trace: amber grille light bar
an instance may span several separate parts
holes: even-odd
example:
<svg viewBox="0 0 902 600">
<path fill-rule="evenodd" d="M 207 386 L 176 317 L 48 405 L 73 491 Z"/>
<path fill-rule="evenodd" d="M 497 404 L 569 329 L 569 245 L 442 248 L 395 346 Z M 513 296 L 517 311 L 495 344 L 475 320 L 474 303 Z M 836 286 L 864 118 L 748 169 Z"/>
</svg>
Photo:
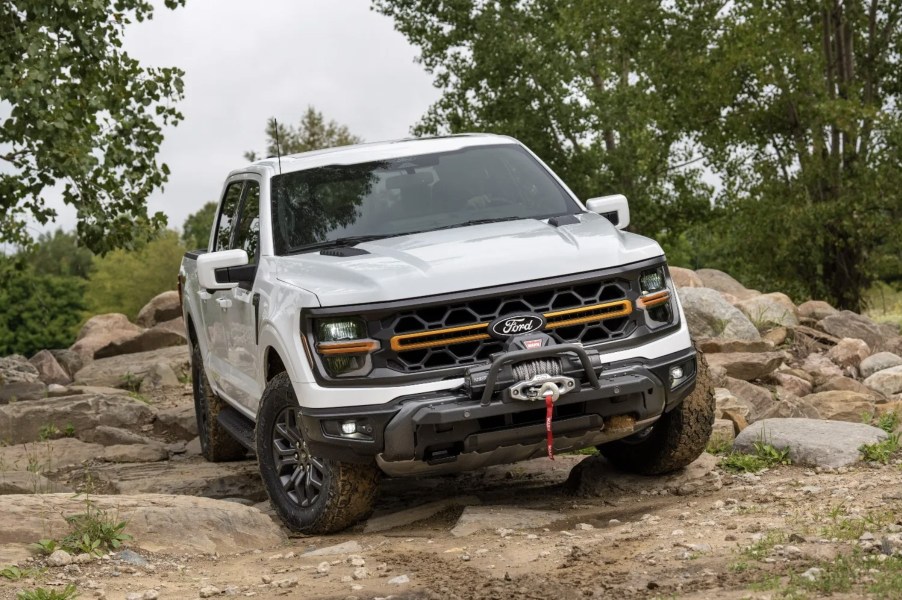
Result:
<svg viewBox="0 0 902 600">
<path fill-rule="evenodd" d="M 396 352 L 408 351 L 486 340 L 492 337 L 486 332 L 489 322 L 470 325 L 431 330 L 393 336 L 390 342 L 391 348 Z M 629 299 L 578 308 L 544 313 L 546 321 L 546 330 L 601 321 L 630 315 L 634 309 Z"/>
</svg>

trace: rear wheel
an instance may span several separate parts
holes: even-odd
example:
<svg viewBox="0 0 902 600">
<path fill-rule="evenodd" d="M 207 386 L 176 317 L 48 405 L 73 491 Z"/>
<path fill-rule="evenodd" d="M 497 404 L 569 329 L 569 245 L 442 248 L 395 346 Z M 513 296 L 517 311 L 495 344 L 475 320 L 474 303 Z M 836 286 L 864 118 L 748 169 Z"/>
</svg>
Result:
<svg viewBox="0 0 902 600">
<path fill-rule="evenodd" d="M 617 468 L 626 472 L 650 475 L 656 475 L 671 472 L 686 466 L 698 458 L 704 451 L 712 431 L 715 409 L 713 386 L 705 359 L 699 352 L 697 358 L 698 369 L 695 389 L 681 404 L 662 416 L 654 425 L 628 438 L 599 446 L 597 450 Z"/>
<path fill-rule="evenodd" d="M 210 462 L 223 462 L 241 460 L 246 456 L 247 450 L 222 427 L 217 418 L 219 413 L 226 405 L 211 389 L 204 368 L 199 346 L 195 341 L 192 345 L 191 365 L 192 371 L 192 381 L 198 430 L 202 454 Z"/>
<path fill-rule="evenodd" d="M 309 452 L 299 419 L 299 406 L 287 373 L 280 373 L 271 380 L 263 394 L 256 429 L 256 448 L 262 479 L 272 504 L 285 524 L 294 531 L 313 534 L 332 533 L 346 528 L 365 517 L 371 512 L 377 489 L 380 472 L 376 466 L 344 463 L 313 456 Z"/>
</svg>

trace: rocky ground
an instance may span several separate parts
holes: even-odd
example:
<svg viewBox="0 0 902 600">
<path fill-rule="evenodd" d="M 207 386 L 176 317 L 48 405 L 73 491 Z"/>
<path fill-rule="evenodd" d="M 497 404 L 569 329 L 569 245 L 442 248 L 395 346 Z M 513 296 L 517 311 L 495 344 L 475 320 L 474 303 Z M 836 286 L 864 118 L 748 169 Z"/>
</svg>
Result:
<svg viewBox="0 0 902 600">
<path fill-rule="evenodd" d="M 89 321 L 73 348 L 0 359 L 0 600 L 43 589 L 63 599 L 70 584 L 81 598 L 138 599 L 237 596 L 317 598 L 574 598 L 578 597 L 695 598 L 902 597 L 902 461 L 897 438 L 902 414 L 902 340 L 897 329 L 813 301 L 796 307 L 784 295 L 749 291 L 723 273 L 673 270 L 688 322 L 716 380 L 717 419 L 710 451 L 683 472 L 657 479 L 615 473 L 599 456 L 567 455 L 449 477 L 383 481 L 375 515 L 349 531 L 330 537 L 293 537 L 273 518 L 253 460 L 223 464 L 206 463 L 199 455 L 188 370 L 188 354 L 171 294 L 153 300 L 134 326 L 121 315 L 102 315 Z M 128 537 L 119 550 L 89 552 L 94 538 L 113 539 L 121 522 Z M 68 540 L 71 552 L 62 552 L 47 540 L 64 541 L 74 528 L 92 531 L 87 542 Z"/>
</svg>

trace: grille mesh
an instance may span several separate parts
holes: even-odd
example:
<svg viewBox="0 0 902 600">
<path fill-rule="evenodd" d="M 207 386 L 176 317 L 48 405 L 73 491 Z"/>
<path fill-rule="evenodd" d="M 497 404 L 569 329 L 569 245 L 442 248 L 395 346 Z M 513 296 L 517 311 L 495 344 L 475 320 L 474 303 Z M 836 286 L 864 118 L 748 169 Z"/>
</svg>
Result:
<svg viewBox="0 0 902 600">
<path fill-rule="evenodd" d="M 609 316 L 618 312 L 611 309 L 594 310 L 575 315 L 584 319 L 572 318 L 568 315 L 552 316 L 563 311 L 629 300 L 630 282 L 624 279 L 604 279 L 559 287 L 514 293 L 444 305 L 419 307 L 384 317 L 380 323 L 384 340 L 405 334 L 405 344 L 394 343 L 380 351 L 387 367 L 402 372 L 415 372 L 430 369 L 464 366 L 488 360 L 492 354 L 502 350 L 502 342 L 486 335 L 486 324 L 499 317 L 526 312 L 546 314 L 549 318 L 547 333 L 560 343 L 580 342 L 586 345 L 628 337 L 636 327 L 635 315 Z M 439 342 L 449 338 L 461 342 L 418 347 L 416 342 Z M 602 317 L 608 318 L 583 322 L 586 317 Z"/>
</svg>

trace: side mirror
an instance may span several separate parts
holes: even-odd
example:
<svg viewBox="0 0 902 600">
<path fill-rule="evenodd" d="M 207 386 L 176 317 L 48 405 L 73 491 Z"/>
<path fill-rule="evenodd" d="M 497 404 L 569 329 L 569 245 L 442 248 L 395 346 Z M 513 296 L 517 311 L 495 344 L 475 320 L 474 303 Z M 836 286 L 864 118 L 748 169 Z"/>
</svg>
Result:
<svg viewBox="0 0 902 600">
<path fill-rule="evenodd" d="M 586 206 L 589 211 L 596 213 L 606 218 L 618 229 L 622 230 L 629 226 L 630 220 L 630 215 L 628 202 L 626 197 L 621 194 L 616 194 L 587 200 Z"/>
<path fill-rule="evenodd" d="M 197 257 L 196 262 L 198 280 L 202 289 L 213 290 L 222 290 L 236 288 L 239 284 L 240 279 L 229 276 L 230 269 L 247 265 L 249 261 L 246 251 L 241 249 L 235 249 L 202 254 Z"/>
</svg>

